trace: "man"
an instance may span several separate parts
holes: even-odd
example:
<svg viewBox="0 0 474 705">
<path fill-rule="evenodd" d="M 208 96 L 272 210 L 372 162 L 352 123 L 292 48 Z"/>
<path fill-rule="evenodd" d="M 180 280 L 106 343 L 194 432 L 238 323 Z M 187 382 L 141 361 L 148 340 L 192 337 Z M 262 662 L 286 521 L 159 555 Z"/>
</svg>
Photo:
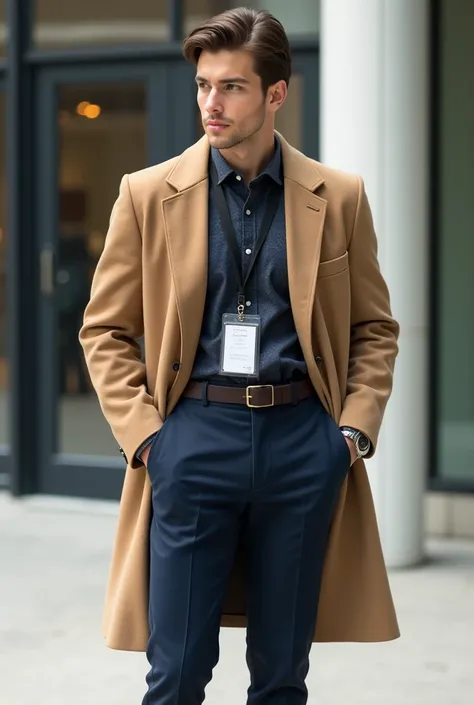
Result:
<svg viewBox="0 0 474 705">
<path fill-rule="evenodd" d="M 398 332 L 378 263 L 371 214 L 360 178 L 335 171 L 303 156 L 274 131 L 275 114 L 285 101 L 291 70 L 289 43 L 280 23 L 268 13 L 241 8 L 222 14 L 193 31 L 184 43 L 185 58 L 196 64 L 197 97 L 206 136 L 174 160 L 123 178 L 80 335 L 93 381 L 104 412 L 128 462 L 104 621 L 107 643 L 114 649 L 146 650 L 151 667 L 145 705 L 198 705 L 218 659 L 219 624 L 247 624 L 247 660 L 251 681 L 247 701 L 253 705 L 300 705 L 307 702 L 308 657 L 312 640 L 381 641 L 399 636 L 386 574 L 363 457 L 374 453 L 385 406 L 391 391 Z M 136 340 L 144 334 L 145 362 Z"/>
</svg>

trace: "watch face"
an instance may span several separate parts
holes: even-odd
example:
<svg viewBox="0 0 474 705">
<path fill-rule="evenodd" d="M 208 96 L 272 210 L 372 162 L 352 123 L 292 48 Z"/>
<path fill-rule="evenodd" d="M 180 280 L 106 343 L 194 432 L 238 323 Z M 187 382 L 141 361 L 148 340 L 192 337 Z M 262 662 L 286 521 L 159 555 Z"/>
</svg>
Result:
<svg viewBox="0 0 474 705">
<path fill-rule="evenodd" d="M 370 447 L 370 442 L 368 438 L 364 435 L 361 435 L 359 438 L 357 443 L 359 451 L 360 452 L 364 454 L 367 453 Z"/>
</svg>

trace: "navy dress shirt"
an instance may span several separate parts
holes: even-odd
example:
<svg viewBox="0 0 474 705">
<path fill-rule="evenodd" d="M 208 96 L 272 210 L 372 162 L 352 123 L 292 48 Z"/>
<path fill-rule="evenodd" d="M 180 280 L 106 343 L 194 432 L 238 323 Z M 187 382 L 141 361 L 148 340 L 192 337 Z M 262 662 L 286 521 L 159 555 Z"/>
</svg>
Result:
<svg viewBox="0 0 474 705">
<path fill-rule="evenodd" d="M 238 282 L 235 275 L 230 248 L 223 232 L 212 188 L 209 189 L 209 234 L 207 294 L 201 334 L 191 378 L 216 384 L 279 384 L 306 377 L 307 370 L 295 327 L 289 298 L 282 157 L 280 143 L 276 138 L 274 153 L 266 168 L 246 186 L 243 176 L 233 169 L 217 149 L 211 148 L 210 158 L 215 165 L 218 181 L 222 186 L 238 242 L 242 275 L 246 275 L 267 206 L 267 197 L 272 187 L 280 190 L 280 202 L 270 229 L 245 290 L 246 314 L 259 314 L 261 321 L 260 358 L 259 377 L 244 378 L 220 375 L 222 316 L 226 313 L 237 313 Z"/>
</svg>

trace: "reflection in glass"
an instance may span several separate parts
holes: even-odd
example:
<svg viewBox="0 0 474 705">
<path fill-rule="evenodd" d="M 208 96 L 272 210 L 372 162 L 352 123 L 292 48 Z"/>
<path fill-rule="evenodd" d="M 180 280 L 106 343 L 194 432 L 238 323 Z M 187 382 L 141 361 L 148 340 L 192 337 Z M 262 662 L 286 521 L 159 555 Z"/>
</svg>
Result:
<svg viewBox="0 0 474 705">
<path fill-rule="evenodd" d="M 233 7 L 236 7 L 243 3 L 231 2 L 233 0 L 184 0 L 184 28 L 185 34 L 187 34 L 207 19 L 224 11 Z M 253 3 L 249 2 L 244 4 L 250 7 Z"/>
<path fill-rule="evenodd" d="M 439 452 L 438 465 L 441 476 L 450 479 L 474 481 L 474 318 L 472 304 L 474 300 L 474 200 L 472 196 L 474 189 L 474 74 L 465 67 L 474 67 L 474 9 L 471 0 L 464 0 L 454 3 L 443 0 L 441 16 L 441 55 L 439 135 L 440 172 L 439 179 L 440 209 L 439 213 L 440 245 L 437 288 L 439 300 L 438 324 L 439 328 Z"/>
<path fill-rule="evenodd" d="M 5 170 L 5 95 L 0 91 L 0 445 L 8 444 L 10 439 L 8 417 L 8 400 L 7 396 L 8 386 L 7 330 L 6 313 L 6 247 L 5 243 L 6 225 L 6 193 Z"/>
<path fill-rule="evenodd" d="M 35 47 L 41 49 L 68 49 L 80 46 L 100 46 L 158 42 L 170 40 L 167 4 L 167 0 L 89 0 L 77 2 L 66 0 L 33 0 L 35 11 L 35 19 L 33 33 Z"/>
<path fill-rule="evenodd" d="M 117 446 L 102 415 L 88 376 L 78 338 L 84 310 L 88 300 L 93 273 L 104 244 L 112 206 L 118 194 L 118 188 L 122 175 L 146 167 L 146 94 L 143 84 L 106 84 L 62 86 L 59 91 L 59 106 L 58 121 L 60 134 L 59 229 L 58 259 L 56 273 L 56 289 L 59 362 L 58 369 L 60 433 L 60 452 L 99 455 L 117 455 Z"/>
<path fill-rule="evenodd" d="M 283 25 L 289 36 L 302 35 L 316 35 L 319 31 L 320 0 L 294 0 L 290 2 L 286 0 L 250 0 L 246 3 L 239 0 L 184 0 L 185 33 L 189 32 L 205 20 L 226 10 L 244 5 L 256 9 L 265 9 L 272 13 Z"/>
</svg>

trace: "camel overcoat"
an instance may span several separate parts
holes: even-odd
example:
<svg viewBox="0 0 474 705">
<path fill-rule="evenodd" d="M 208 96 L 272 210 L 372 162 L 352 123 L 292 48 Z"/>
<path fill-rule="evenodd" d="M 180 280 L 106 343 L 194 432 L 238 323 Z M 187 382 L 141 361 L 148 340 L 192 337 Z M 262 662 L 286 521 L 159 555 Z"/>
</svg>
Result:
<svg viewBox="0 0 474 705">
<path fill-rule="evenodd" d="M 209 146 L 206 136 L 177 158 L 124 177 L 113 210 L 104 249 L 96 270 L 80 336 L 90 374 L 103 411 L 127 464 L 106 600 L 103 629 L 107 644 L 114 649 L 146 650 L 148 635 L 149 530 L 151 517 L 151 488 L 147 471 L 134 456 L 145 439 L 158 430 L 177 403 L 189 379 L 199 340 L 207 287 L 208 244 Z M 339 424 L 356 427 L 367 434 L 375 451 L 385 406 L 391 392 L 394 363 L 397 353 L 398 324 L 392 319 L 388 292 L 377 262 L 377 244 L 370 210 L 361 177 L 333 170 L 302 155 L 280 136 L 283 160 L 289 290 L 295 325 L 313 386 L 327 411 Z M 342 486 L 326 552 L 315 641 L 385 641 L 400 635 L 380 543 L 372 496 L 364 463 L 356 461 Z M 223 611 L 222 625 L 245 626 L 244 580 L 245 560 L 241 553 L 236 560 Z M 144 359 L 139 342 L 144 335 Z"/>
</svg>

